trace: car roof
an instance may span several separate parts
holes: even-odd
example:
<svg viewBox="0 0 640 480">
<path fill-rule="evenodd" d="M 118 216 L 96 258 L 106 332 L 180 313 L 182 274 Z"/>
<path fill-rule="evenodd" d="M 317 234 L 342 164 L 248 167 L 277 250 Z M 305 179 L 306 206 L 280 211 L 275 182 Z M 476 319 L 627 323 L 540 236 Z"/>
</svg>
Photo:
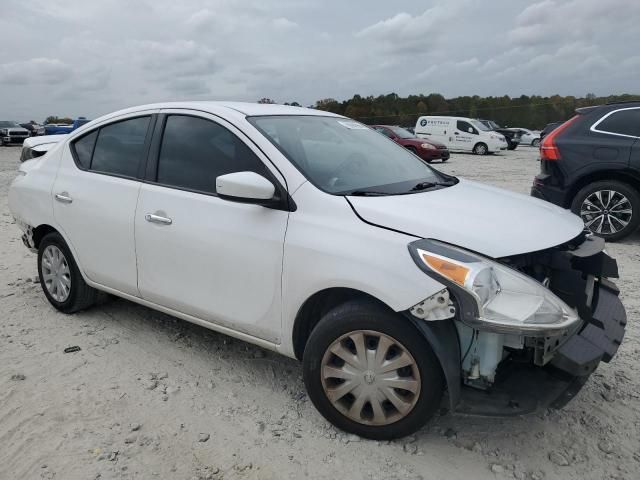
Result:
<svg viewBox="0 0 640 480">
<path fill-rule="evenodd" d="M 280 115 L 306 115 L 321 116 L 342 117 L 342 116 L 329 112 L 309 108 L 275 104 L 264 104 L 245 102 L 215 101 L 186 101 L 182 102 L 167 102 L 136 106 L 108 114 L 100 119 L 106 118 L 144 110 L 165 109 L 185 109 L 198 110 L 213 113 L 219 113 L 221 108 L 232 110 L 247 116 Z"/>
</svg>

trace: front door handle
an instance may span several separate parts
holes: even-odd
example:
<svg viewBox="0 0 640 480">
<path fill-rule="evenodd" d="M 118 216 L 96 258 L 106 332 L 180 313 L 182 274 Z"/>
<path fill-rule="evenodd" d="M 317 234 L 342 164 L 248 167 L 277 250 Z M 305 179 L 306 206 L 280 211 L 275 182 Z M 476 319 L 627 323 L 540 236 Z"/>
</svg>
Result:
<svg viewBox="0 0 640 480">
<path fill-rule="evenodd" d="M 72 203 L 73 199 L 71 198 L 67 192 L 63 192 L 55 194 L 55 199 L 60 202 L 63 203 L 68 203 L 66 204 Z"/>
<path fill-rule="evenodd" d="M 149 222 L 154 223 L 166 225 L 171 225 L 172 223 L 172 219 L 165 217 L 153 214 L 146 214 L 145 216 L 145 220 Z"/>
</svg>

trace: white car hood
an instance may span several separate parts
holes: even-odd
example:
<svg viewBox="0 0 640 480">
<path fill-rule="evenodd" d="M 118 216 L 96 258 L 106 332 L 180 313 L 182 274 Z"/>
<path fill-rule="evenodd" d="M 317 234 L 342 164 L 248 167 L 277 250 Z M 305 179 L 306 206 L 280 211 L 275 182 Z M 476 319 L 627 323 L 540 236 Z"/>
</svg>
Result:
<svg viewBox="0 0 640 480">
<path fill-rule="evenodd" d="M 583 220 L 569 211 L 535 198 L 462 179 L 455 186 L 413 194 L 378 197 L 347 197 L 359 216 L 365 221 L 420 237 L 440 240 L 455 245 L 495 258 L 541 250 L 564 243 L 578 236 L 584 228 Z"/>
</svg>

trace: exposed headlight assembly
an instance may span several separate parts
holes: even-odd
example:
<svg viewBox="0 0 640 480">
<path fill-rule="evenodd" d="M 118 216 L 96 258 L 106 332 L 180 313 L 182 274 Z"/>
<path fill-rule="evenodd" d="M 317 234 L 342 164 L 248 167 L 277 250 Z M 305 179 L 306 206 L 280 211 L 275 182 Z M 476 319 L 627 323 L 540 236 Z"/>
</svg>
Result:
<svg viewBox="0 0 640 480">
<path fill-rule="evenodd" d="M 423 143 L 419 146 L 421 146 L 421 148 L 429 150 L 434 150 L 437 148 L 431 144 L 427 143 Z"/>
<path fill-rule="evenodd" d="M 574 310 L 544 286 L 533 279 L 513 269 L 492 260 L 459 248 L 438 241 L 425 239 L 409 243 L 409 249 L 415 262 L 423 271 L 447 286 L 456 293 L 461 305 L 461 320 L 474 328 L 502 333 L 532 336 L 542 336 L 561 335 L 580 320 Z"/>
</svg>

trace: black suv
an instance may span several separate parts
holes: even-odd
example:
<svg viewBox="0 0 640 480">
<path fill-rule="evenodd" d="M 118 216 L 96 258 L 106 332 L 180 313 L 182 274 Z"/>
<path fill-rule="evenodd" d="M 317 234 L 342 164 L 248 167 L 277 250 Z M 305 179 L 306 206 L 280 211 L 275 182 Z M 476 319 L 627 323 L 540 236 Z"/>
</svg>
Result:
<svg viewBox="0 0 640 480">
<path fill-rule="evenodd" d="M 581 217 L 592 232 L 611 241 L 620 239 L 635 231 L 640 223 L 640 102 L 625 102 L 577 109 L 575 116 L 545 136 L 540 146 L 541 172 L 535 177 L 531 194 L 565 208 L 569 208 Z"/>
<path fill-rule="evenodd" d="M 521 135 L 520 132 L 506 128 L 501 127 L 495 122 L 491 120 L 479 119 L 477 120 L 479 121 L 492 131 L 496 131 L 504 136 L 507 142 L 507 150 L 515 150 L 520 143 L 521 139 Z"/>
</svg>

